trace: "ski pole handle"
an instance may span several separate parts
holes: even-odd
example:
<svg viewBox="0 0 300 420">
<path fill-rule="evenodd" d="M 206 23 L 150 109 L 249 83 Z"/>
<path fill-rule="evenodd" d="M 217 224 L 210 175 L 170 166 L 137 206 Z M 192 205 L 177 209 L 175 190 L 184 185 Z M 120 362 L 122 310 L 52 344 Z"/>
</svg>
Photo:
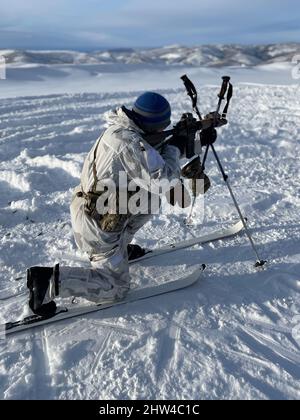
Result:
<svg viewBox="0 0 300 420">
<path fill-rule="evenodd" d="M 222 76 L 223 82 L 221 88 L 221 90 L 218 96 L 221 100 L 223 100 L 225 99 L 225 95 L 227 91 L 229 83 L 231 78 L 228 76 L 224 76 L 223 78 Z"/>
<path fill-rule="evenodd" d="M 215 115 L 214 122 L 214 126 L 216 126 L 217 121 L 217 117 L 220 111 L 221 105 L 223 100 L 225 99 L 225 95 L 228 89 L 228 86 L 231 78 L 229 76 L 226 76 L 222 77 L 223 80 L 220 92 L 218 95 L 219 99 L 217 109 Z"/>
<path fill-rule="evenodd" d="M 228 91 L 227 96 L 227 102 L 225 106 L 222 114 L 222 118 L 226 118 L 228 111 L 228 110 L 230 103 L 231 100 L 233 95 L 233 87 L 231 83 L 229 83 Z"/>
<path fill-rule="evenodd" d="M 192 100 L 192 104 L 194 108 L 197 106 L 197 91 L 193 83 L 187 76 L 188 75 L 183 75 L 181 78 L 185 86 L 188 96 L 190 96 Z"/>
<path fill-rule="evenodd" d="M 194 84 L 193 83 L 187 76 L 188 75 L 183 75 L 181 78 L 185 86 L 188 96 L 190 96 L 190 97 L 192 101 L 192 105 L 196 112 L 199 118 L 199 120 L 202 120 L 202 117 L 197 105 L 198 101 L 198 94 Z"/>
</svg>

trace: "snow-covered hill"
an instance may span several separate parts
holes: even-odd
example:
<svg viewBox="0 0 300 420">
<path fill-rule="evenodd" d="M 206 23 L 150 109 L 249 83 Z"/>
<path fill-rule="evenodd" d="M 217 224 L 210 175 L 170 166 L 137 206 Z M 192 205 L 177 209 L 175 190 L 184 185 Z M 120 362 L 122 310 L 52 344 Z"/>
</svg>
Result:
<svg viewBox="0 0 300 420">
<path fill-rule="evenodd" d="M 9 50 L 0 50 L 0 55 L 5 55 L 8 65 L 40 64 L 38 65 L 78 64 L 147 64 L 155 65 L 159 64 L 172 65 L 211 66 L 215 67 L 226 66 L 255 66 L 261 64 L 270 64 L 280 62 L 291 62 L 294 56 L 300 53 L 300 44 L 293 44 L 255 45 L 206 45 L 194 47 L 187 47 L 175 45 L 162 48 L 150 49 L 125 49 L 119 50 L 97 51 L 88 53 L 84 52 L 68 51 L 31 51 Z"/>
<path fill-rule="evenodd" d="M 163 398 L 216 399 L 220 398 L 299 399 L 300 393 L 300 226 L 299 222 L 300 202 L 299 143 L 300 89 L 298 85 L 288 86 L 241 84 L 236 87 L 230 115 L 230 125 L 222 129 L 216 147 L 229 174 L 238 199 L 249 219 L 251 231 L 263 257 L 270 261 L 266 271 L 258 271 L 253 267 L 254 257 L 245 235 L 213 244 L 177 252 L 170 258 L 163 257 L 132 267 L 132 280 L 135 287 L 172 279 L 190 271 L 204 262 L 208 264 L 207 271 L 195 286 L 180 292 L 72 320 L 0 341 L 0 394 L 2 399 L 52 399 Z M 73 187 L 78 184 L 83 159 L 104 126 L 103 113 L 120 104 L 130 105 L 139 92 L 127 90 L 125 77 L 123 92 L 68 94 L 6 99 L 0 100 L 0 261 L 2 272 L 0 283 L 0 322 L 26 316 L 25 269 L 34 264 L 52 265 L 56 263 L 88 266 L 88 260 L 78 252 L 73 241 L 68 209 Z M 197 220 L 192 228 L 187 228 L 181 215 L 157 216 L 139 232 L 136 241 L 142 245 L 154 247 L 182 238 L 187 238 L 225 226 L 238 217 L 211 155 L 206 166 L 213 185 L 205 200 L 205 219 L 202 225 Z M 163 91 L 172 104 L 174 121 L 178 119 L 182 112 L 190 110 L 190 103 L 177 84 L 172 89 Z M 215 108 L 217 87 L 203 86 L 200 77 L 194 81 L 201 90 L 201 109 L 209 111 Z"/>
</svg>

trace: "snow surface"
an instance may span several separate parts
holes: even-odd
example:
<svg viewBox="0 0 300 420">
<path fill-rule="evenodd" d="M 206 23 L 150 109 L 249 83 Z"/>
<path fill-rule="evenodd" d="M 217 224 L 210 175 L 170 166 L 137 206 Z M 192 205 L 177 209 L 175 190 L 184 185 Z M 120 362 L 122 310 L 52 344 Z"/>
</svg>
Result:
<svg viewBox="0 0 300 420">
<path fill-rule="evenodd" d="M 295 64 L 287 62 L 280 63 L 266 64 L 243 68 L 236 66 L 221 68 L 197 67 L 189 65 L 180 66 L 176 65 L 170 66 L 162 65 L 132 64 L 95 64 L 53 65 L 23 64 L 17 67 L 7 66 L 6 72 L 7 80 L 0 80 L 0 98 L 27 96 L 34 96 L 54 94 L 77 93 L 108 93 L 164 89 L 178 89 L 181 76 L 186 73 L 197 83 L 212 85 L 219 89 L 221 77 L 230 73 L 235 83 L 246 83 L 288 85 L 295 83 L 291 76 L 293 72 L 300 74 Z"/>
<path fill-rule="evenodd" d="M 298 220 L 300 210 L 299 151 L 300 88 L 288 75 L 288 68 L 267 66 L 267 69 L 244 70 L 228 69 L 236 86 L 230 114 L 230 124 L 221 130 L 216 147 L 228 172 L 238 200 L 249 219 L 251 232 L 262 256 L 270 262 L 264 271 L 254 269 L 254 256 L 245 235 L 182 251 L 131 267 L 133 286 L 144 286 L 174 279 L 192 271 L 202 263 L 208 263 L 208 268 L 196 285 L 183 291 L 120 307 L 24 333 L 0 341 L 0 399 L 7 399 L 248 399 L 300 399 L 300 240 L 300 226 Z M 73 187 L 78 184 L 84 158 L 104 126 L 103 113 L 118 105 L 130 105 L 141 90 L 144 76 L 146 85 L 161 88 L 166 81 L 164 93 L 172 104 L 174 122 L 185 111 L 190 111 L 190 102 L 180 85 L 179 69 L 160 79 L 160 69 L 134 69 L 131 80 L 126 73 L 106 73 L 108 88 L 103 92 L 74 93 L 85 77 L 73 78 L 64 87 L 66 94 L 53 94 L 56 77 L 47 77 L 44 82 L 23 80 L 24 74 L 38 75 L 33 68 L 19 74 L 19 79 L 1 81 L 2 96 L 16 96 L 0 100 L 0 259 L 2 270 L 0 285 L 0 323 L 27 316 L 25 274 L 27 266 L 42 264 L 51 266 L 56 262 L 69 265 L 88 266 L 88 261 L 76 248 L 73 240 L 68 209 Z M 157 247 L 175 240 L 189 238 L 226 226 L 237 220 L 236 212 L 211 155 L 206 167 L 214 185 L 205 198 L 205 216 L 202 224 L 196 210 L 194 227 L 186 228 L 183 215 L 156 216 L 137 234 L 136 242 L 144 246 Z M 200 90 L 201 109 L 209 111 L 215 108 L 219 70 L 196 68 L 189 73 Z M 35 87 L 34 96 L 17 97 L 30 94 L 26 89 L 27 82 Z M 81 92 L 93 86 L 88 80 L 81 88 Z M 65 78 L 58 88 L 63 89 Z M 38 96 L 48 90 L 47 96 Z"/>
</svg>

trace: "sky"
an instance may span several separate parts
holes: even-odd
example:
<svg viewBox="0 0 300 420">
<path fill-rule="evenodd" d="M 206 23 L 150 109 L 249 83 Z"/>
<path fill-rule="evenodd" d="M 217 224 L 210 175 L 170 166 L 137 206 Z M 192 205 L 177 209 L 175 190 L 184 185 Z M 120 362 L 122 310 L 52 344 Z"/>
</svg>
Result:
<svg viewBox="0 0 300 420">
<path fill-rule="evenodd" d="M 185 45 L 194 45 L 224 43 L 260 44 L 284 42 L 300 42 L 300 2 L 296 0 L 252 0 L 248 2 L 239 0 L 111 0 L 0 0 L 0 48 L 39 49 L 74 49 L 89 50 L 106 48 L 147 47 L 156 47 L 176 44 Z"/>
</svg>

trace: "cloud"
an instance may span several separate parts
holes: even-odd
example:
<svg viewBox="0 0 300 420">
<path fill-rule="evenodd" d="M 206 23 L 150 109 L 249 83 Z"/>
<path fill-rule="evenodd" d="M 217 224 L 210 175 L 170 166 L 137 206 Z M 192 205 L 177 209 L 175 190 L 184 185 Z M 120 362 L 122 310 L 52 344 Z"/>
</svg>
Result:
<svg viewBox="0 0 300 420">
<path fill-rule="evenodd" d="M 21 46 L 25 49 L 31 33 L 33 40 L 27 47 L 34 48 L 36 44 L 41 45 L 44 38 L 47 49 L 53 40 L 53 47 L 87 47 L 94 48 L 114 46 L 157 46 L 176 43 L 186 44 L 240 42 L 273 42 L 299 40 L 300 4 L 294 0 L 286 0 L 283 7 L 282 0 L 252 0 L 246 3 L 239 0 L 187 0 L 175 2 L 171 0 L 154 0 L 147 2 L 140 0 L 42 0 L 11 0 L 1 5 L 0 27 L 3 31 L 9 26 L 19 28 L 9 37 L 9 30 L 0 40 L 0 48 Z M 21 33 L 27 33 L 27 38 L 23 39 Z M 17 34 L 19 30 L 20 34 L 19 42 Z"/>
</svg>

